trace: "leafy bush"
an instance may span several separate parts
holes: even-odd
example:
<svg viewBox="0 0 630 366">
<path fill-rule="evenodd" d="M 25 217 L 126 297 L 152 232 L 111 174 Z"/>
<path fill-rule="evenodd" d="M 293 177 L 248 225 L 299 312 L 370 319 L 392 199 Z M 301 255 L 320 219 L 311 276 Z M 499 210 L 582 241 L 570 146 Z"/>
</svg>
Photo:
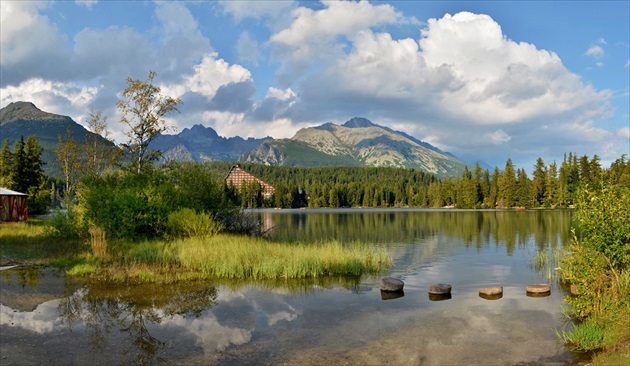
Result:
<svg viewBox="0 0 630 366">
<path fill-rule="evenodd" d="M 66 211 L 56 210 L 47 222 L 49 226 L 46 226 L 46 234 L 53 237 L 67 239 L 76 239 L 85 236 L 85 232 L 82 228 L 77 213 L 71 209 Z"/>
<path fill-rule="evenodd" d="M 168 215 L 167 226 L 169 233 L 174 236 L 193 237 L 206 237 L 216 235 L 224 229 L 222 225 L 213 219 L 209 214 L 203 213 L 198 213 L 193 210 L 188 208 L 183 208 Z"/>
<path fill-rule="evenodd" d="M 221 208 L 223 204 L 220 186 L 217 182 L 215 175 L 200 165 L 193 166 L 177 164 L 171 164 L 167 168 L 159 170 L 148 169 L 140 173 L 122 172 L 102 177 L 88 177 L 78 191 L 79 209 L 86 225 L 102 228 L 111 238 L 142 238 L 160 236 L 167 233 L 168 215 L 182 208 L 188 208 L 198 211 L 207 211 L 212 208 Z"/>
<path fill-rule="evenodd" d="M 577 296 L 568 296 L 565 301 L 571 305 L 571 316 L 584 321 L 574 328 L 572 332 L 560 334 L 560 338 L 572 348 L 579 350 L 592 350 L 600 348 L 611 349 L 617 344 L 628 344 L 630 340 L 630 187 L 603 185 L 599 192 L 585 187 L 579 191 L 575 217 L 581 234 L 581 239 L 575 235 L 568 252 L 562 260 L 562 279 L 577 286 Z"/>
<path fill-rule="evenodd" d="M 630 267 L 630 188 L 618 186 L 605 186 L 599 191 L 590 189 L 586 187 L 578 192 L 578 200 L 576 204 L 576 217 L 582 237 L 582 245 L 604 254 L 612 267 L 616 270 Z"/>
</svg>

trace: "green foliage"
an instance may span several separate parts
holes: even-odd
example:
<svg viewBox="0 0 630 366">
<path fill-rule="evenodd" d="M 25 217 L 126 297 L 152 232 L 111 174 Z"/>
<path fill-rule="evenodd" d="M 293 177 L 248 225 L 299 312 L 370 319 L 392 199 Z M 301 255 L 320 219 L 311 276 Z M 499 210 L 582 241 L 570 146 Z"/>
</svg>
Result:
<svg viewBox="0 0 630 366">
<path fill-rule="evenodd" d="M 577 296 L 570 296 L 565 299 L 571 306 L 571 315 L 585 321 L 579 325 L 570 333 L 561 335 L 561 339 L 578 350 L 589 350 L 601 348 L 611 350 L 619 343 L 630 343 L 630 187 L 612 183 L 604 183 L 597 191 L 586 185 L 578 191 L 575 216 L 582 239 L 575 237 L 570 246 L 570 251 L 563 259 L 561 267 L 564 280 L 577 286 Z"/>
<path fill-rule="evenodd" d="M 161 95 L 161 89 L 153 84 L 156 73 L 151 71 L 145 81 L 128 78 L 126 82 L 127 86 L 122 94 L 124 99 L 118 102 L 117 106 L 123 115 L 121 122 L 130 128 L 126 133 L 129 139 L 121 145 L 130 153 L 134 170 L 139 173 L 150 163 L 160 157 L 160 152 L 149 149 L 149 145 L 159 134 L 169 130 L 163 117 L 174 111 L 177 111 L 177 106 L 183 102 L 179 99 Z"/>
<path fill-rule="evenodd" d="M 218 181 L 212 172 L 200 166 L 193 167 L 188 164 L 172 164 L 166 169 L 144 169 L 141 173 L 121 172 L 100 177 L 92 176 L 86 178 L 78 194 L 79 203 L 77 209 L 83 225 L 100 227 L 112 238 L 141 238 L 164 235 L 166 232 L 168 215 L 182 208 L 190 208 L 196 211 L 207 211 L 223 208 L 224 202 Z"/>
<path fill-rule="evenodd" d="M 160 171 L 151 171 L 138 174 L 132 174 L 112 175 L 101 178 L 92 176 L 84 181 L 85 187 L 79 194 L 79 210 L 88 226 L 95 226 L 103 228 L 109 235 L 118 238 L 138 238 L 157 235 L 163 232 L 165 223 L 168 215 L 177 205 L 177 193 L 173 184 L 167 181 L 164 173 Z"/>
<path fill-rule="evenodd" d="M 46 234 L 51 237 L 65 239 L 77 239 L 85 236 L 85 230 L 82 229 L 77 213 L 72 209 L 63 212 L 59 210 L 54 211 L 49 220 L 47 221 L 48 225 L 46 228 Z"/>
<path fill-rule="evenodd" d="M 41 158 L 42 150 L 35 135 L 31 135 L 25 141 L 23 136 L 15 143 L 13 153 L 9 148 L 8 140 L 5 141 L 0 152 L 0 186 L 30 195 L 27 201 L 30 214 L 41 214 L 47 212 L 52 202 L 52 194 L 48 187 L 47 180 L 43 172 L 42 167 L 44 163 Z"/>
<path fill-rule="evenodd" d="M 600 190 L 594 190 L 587 186 L 578 192 L 578 201 L 576 205 L 576 219 L 583 237 L 582 245 L 596 252 L 603 253 L 614 269 L 618 270 L 630 267 L 630 188 L 618 186 L 605 186 Z"/>
<path fill-rule="evenodd" d="M 223 230 L 223 226 L 212 218 L 209 214 L 203 213 L 198 213 L 189 208 L 184 208 L 168 214 L 167 229 L 171 235 L 179 237 L 209 237 L 217 234 Z"/>
</svg>

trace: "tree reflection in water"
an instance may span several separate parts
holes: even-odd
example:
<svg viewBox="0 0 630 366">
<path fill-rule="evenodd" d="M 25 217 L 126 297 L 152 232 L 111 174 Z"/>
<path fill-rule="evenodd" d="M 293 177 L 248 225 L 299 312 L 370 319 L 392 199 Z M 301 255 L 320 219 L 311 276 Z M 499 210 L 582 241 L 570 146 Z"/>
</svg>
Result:
<svg viewBox="0 0 630 366">
<path fill-rule="evenodd" d="M 159 352 L 165 348 L 166 343 L 152 335 L 148 326 L 161 323 L 163 319 L 178 315 L 188 318 L 197 318 L 217 302 L 217 290 L 212 284 L 198 282 L 164 285 L 146 284 L 133 286 L 91 282 L 82 284 L 68 284 L 66 296 L 60 301 L 59 308 L 61 319 L 71 328 L 83 324 L 86 328 L 88 338 L 93 350 L 103 351 L 107 349 L 109 333 L 113 335 L 115 340 L 120 335 L 127 334 L 127 341 L 121 352 L 121 364 L 149 364 L 164 362 Z"/>
</svg>

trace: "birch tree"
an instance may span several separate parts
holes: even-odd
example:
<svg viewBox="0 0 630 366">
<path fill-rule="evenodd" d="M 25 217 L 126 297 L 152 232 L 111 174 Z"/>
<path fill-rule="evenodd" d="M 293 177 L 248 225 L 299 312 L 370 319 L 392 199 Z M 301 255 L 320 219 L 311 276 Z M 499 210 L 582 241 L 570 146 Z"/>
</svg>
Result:
<svg viewBox="0 0 630 366">
<path fill-rule="evenodd" d="M 127 87 L 122 94 L 124 99 L 117 102 L 117 107 L 122 113 L 121 123 L 127 125 L 129 129 L 126 134 L 129 139 L 122 145 L 131 156 L 133 167 L 140 173 L 146 165 L 161 157 L 161 152 L 149 149 L 149 144 L 161 133 L 171 130 L 163 118 L 174 111 L 178 111 L 177 106 L 182 103 L 180 99 L 162 95 L 161 89 L 153 84 L 156 73 L 152 70 L 145 81 L 127 78 Z"/>
</svg>

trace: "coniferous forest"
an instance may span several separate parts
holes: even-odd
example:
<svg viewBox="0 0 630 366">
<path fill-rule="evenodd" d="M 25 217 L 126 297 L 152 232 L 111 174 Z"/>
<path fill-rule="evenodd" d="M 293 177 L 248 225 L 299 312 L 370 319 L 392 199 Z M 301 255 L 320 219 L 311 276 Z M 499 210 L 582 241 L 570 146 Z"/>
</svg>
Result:
<svg viewBox="0 0 630 366">
<path fill-rule="evenodd" d="M 569 152 L 559 165 L 555 162 L 548 164 L 538 157 L 530 176 L 524 168 L 515 168 L 510 158 L 502 169 L 496 167 L 492 172 L 477 165 L 471 170 L 466 169 L 462 176 L 440 180 L 429 174 L 414 169 L 358 167 L 287 167 L 239 164 L 244 170 L 275 187 L 275 193 L 272 199 L 263 199 L 260 186 L 256 184 L 237 190 L 233 187 L 225 187 L 229 200 L 242 207 L 275 207 L 288 208 L 309 207 L 313 208 L 330 207 L 400 207 L 509 208 L 517 207 L 536 208 L 567 208 L 573 205 L 578 187 L 586 185 L 595 186 L 604 181 L 614 185 L 630 185 L 630 162 L 624 154 L 607 168 L 602 167 L 598 156 L 588 157 Z M 210 168 L 220 174 L 226 174 L 232 164 L 223 162 L 211 162 Z"/>
</svg>

